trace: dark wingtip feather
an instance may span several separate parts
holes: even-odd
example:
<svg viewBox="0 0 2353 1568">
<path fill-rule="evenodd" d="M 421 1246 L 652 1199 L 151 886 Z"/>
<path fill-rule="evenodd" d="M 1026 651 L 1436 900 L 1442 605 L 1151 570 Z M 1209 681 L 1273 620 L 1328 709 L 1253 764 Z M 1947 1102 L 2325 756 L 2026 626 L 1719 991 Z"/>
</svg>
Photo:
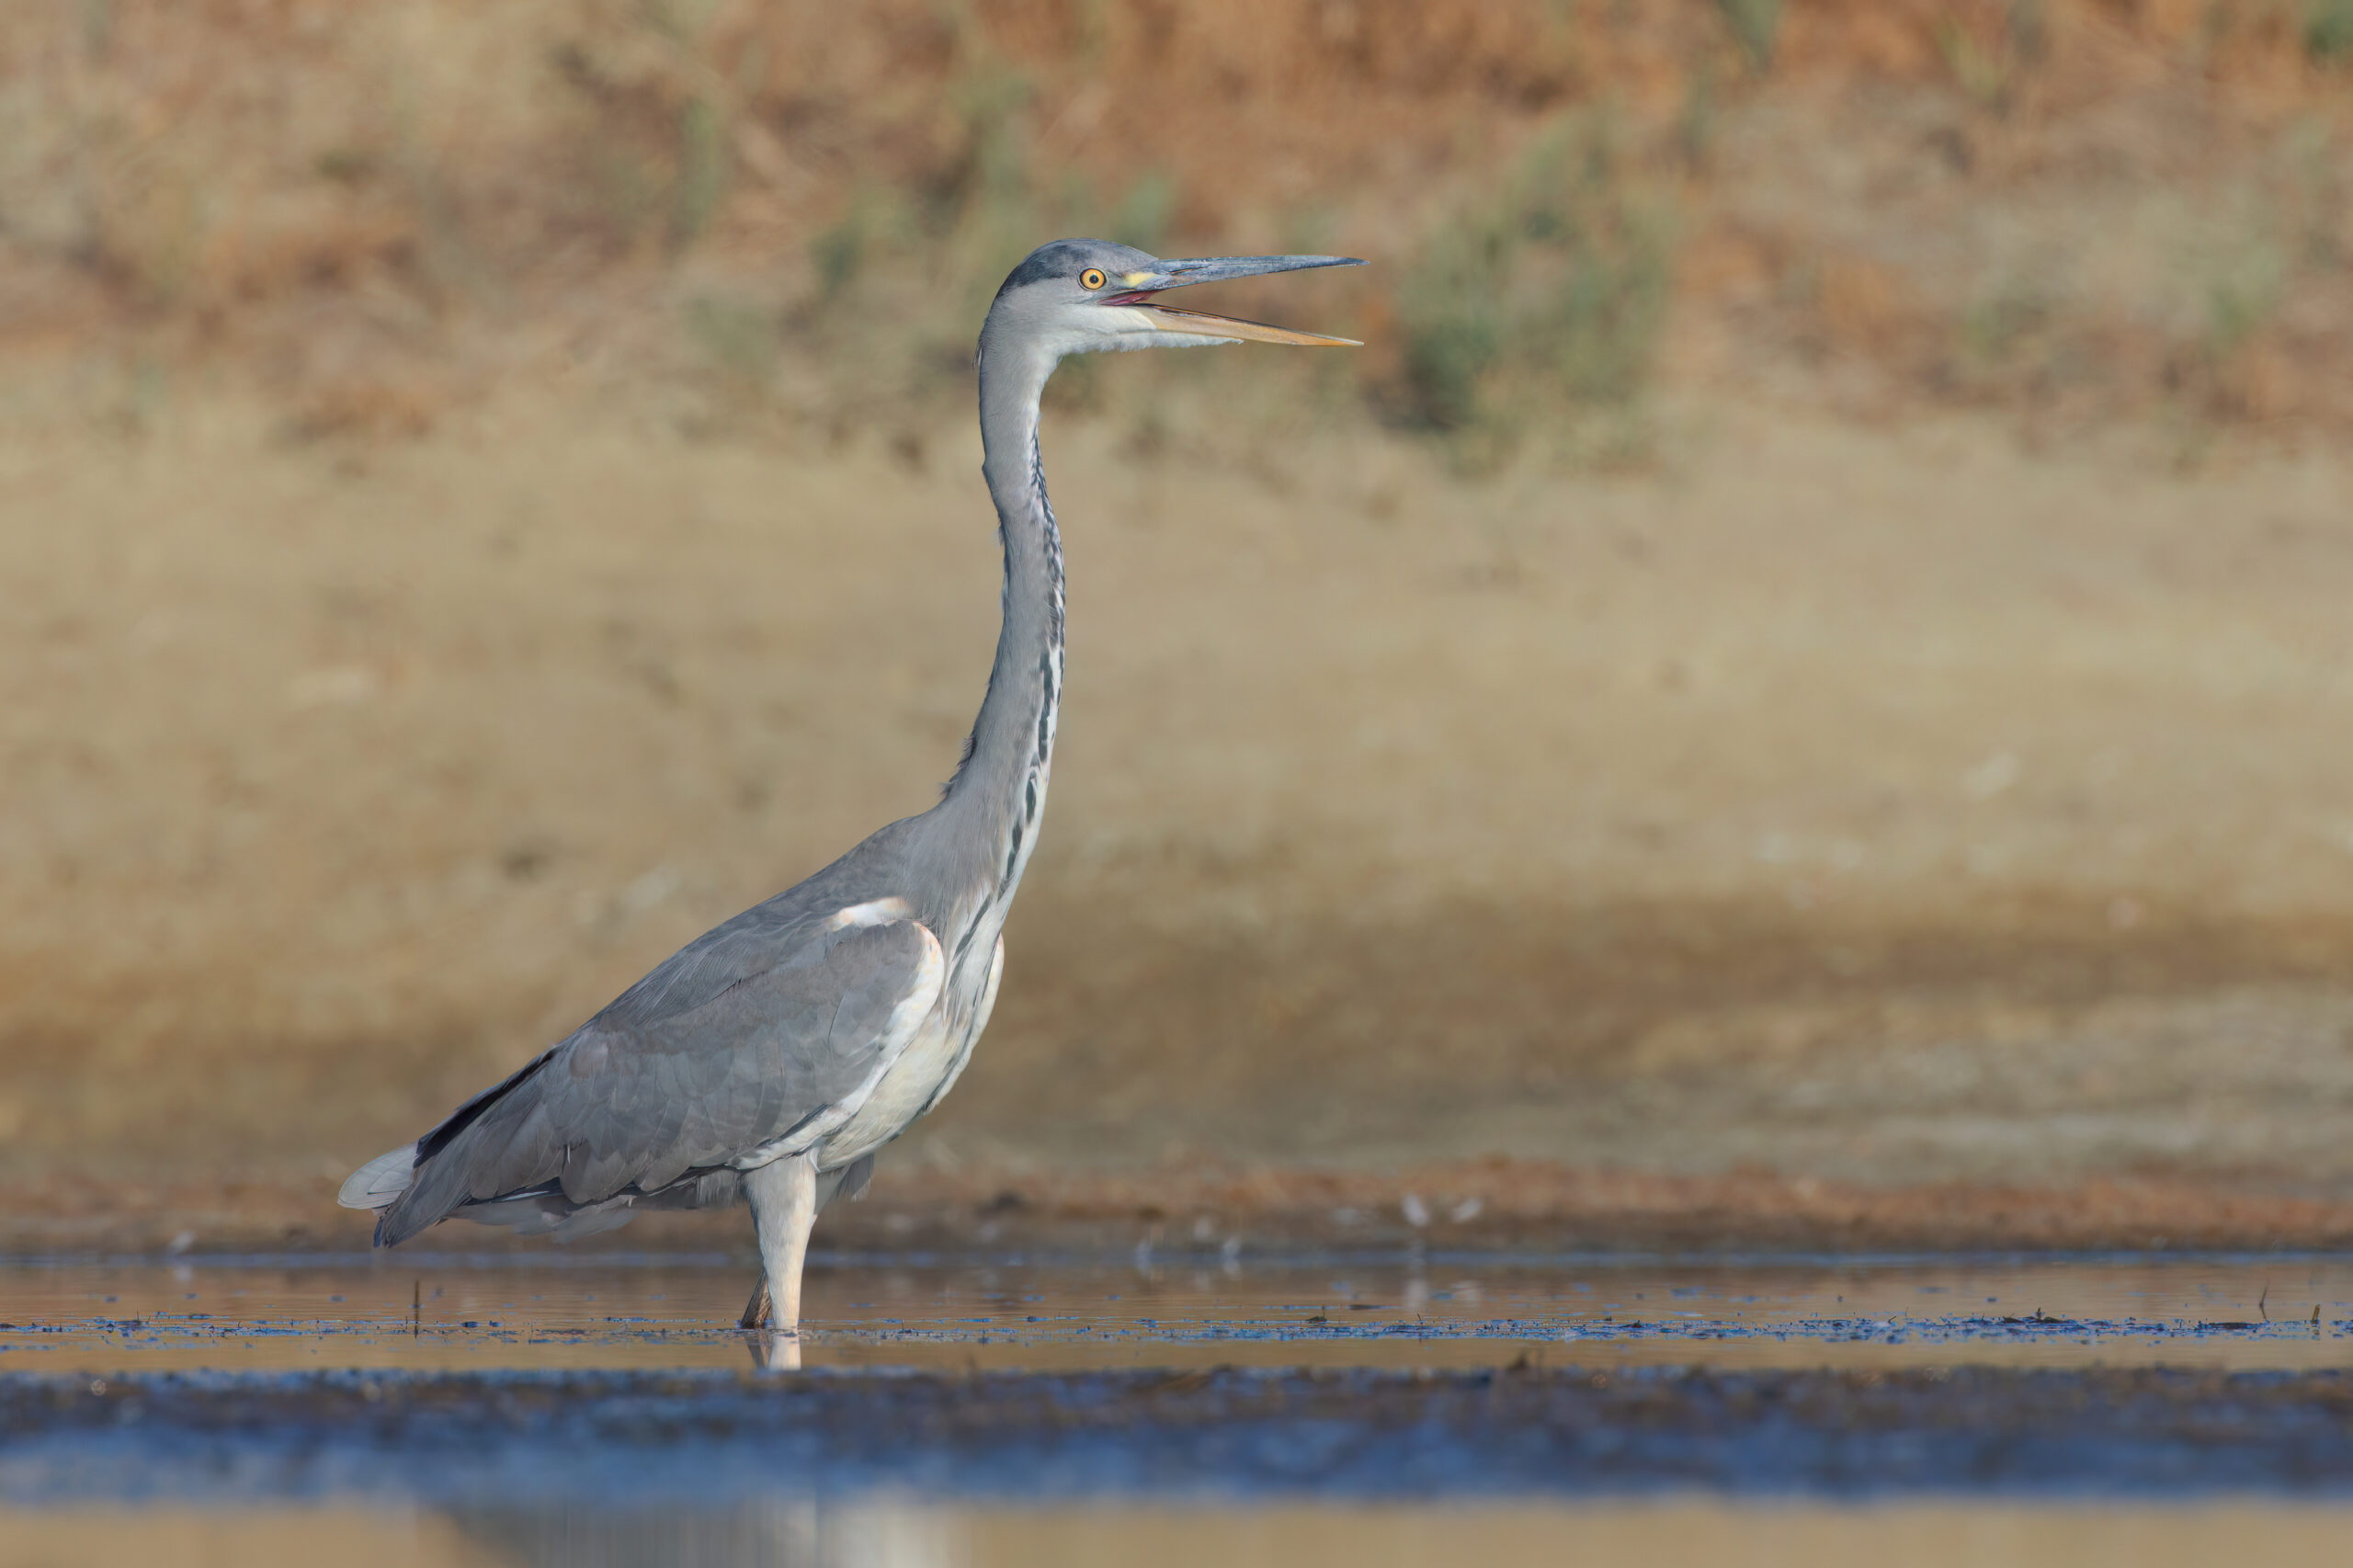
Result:
<svg viewBox="0 0 2353 1568">
<path fill-rule="evenodd" d="M 551 1047 L 500 1083 L 469 1098 L 439 1124 L 417 1142 L 416 1165 L 419 1169 L 449 1145 L 486 1111 L 541 1071 L 552 1058 L 556 1049 Z"/>
</svg>

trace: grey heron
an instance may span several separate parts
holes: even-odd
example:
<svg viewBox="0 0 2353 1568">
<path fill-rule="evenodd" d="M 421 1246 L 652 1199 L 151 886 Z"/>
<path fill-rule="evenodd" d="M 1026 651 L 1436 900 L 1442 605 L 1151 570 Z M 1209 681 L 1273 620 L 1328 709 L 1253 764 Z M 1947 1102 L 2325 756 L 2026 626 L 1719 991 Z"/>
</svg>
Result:
<svg viewBox="0 0 2353 1568">
<path fill-rule="evenodd" d="M 1044 484 L 1039 445 L 1040 393 L 1066 354 L 1253 340 L 1308 347 L 1352 343 L 1160 303 L 1155 296 L 1181 287 L 1297 269 L 1363 264 L 1355 257 L 1274 256 L 1167 260 L 1105 241 L 1060 240 L 1037 248 L 1007 276 L 985 316 L 977 359 L 984 480 L 997 511 L 1004 560 L 1001 631 L 984 697 L 956 771 L 932 809 L 886 826 L 808 879 L 713 928 L 665 960 L 570 1035 L 408 1143 L 364 1165 L 341 1187 L 342 1205 L 378 1211 L 375 1244 L 393 1246 L 453 1215 L 537 1234 L 577 1235 L 627 1222 L 639 1210 L 750 1206 L 763 1276 L 741 1323 L 797 1341 L 802 1263 L 815 1215 L 835 1196 L 862 1192 L 877 1153 L 940 1100 L 961 1073 L 994 1006 L 1003 967 L 1002 926 L 1038 838 L 1063 688 L 1064 600 L 1060 536 Z"/>
</svg>

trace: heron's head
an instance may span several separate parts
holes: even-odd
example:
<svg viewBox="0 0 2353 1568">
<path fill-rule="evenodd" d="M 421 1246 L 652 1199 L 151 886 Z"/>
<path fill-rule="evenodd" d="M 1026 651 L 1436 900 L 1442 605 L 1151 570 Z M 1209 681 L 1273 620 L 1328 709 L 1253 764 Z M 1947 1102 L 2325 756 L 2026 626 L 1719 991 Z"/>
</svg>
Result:
<svg viewBox="0 0 2353 1568">
<path fill-rule="evenodd" d="M 1040 246 L 1011 272 L 995 298 L 980 341 L 983 358 L 1000 345 L 1017 344 L 1051 360 L 1074 353 L 1162 347 L 1182 347 L 1247 340 L 1302 346 L 1356 346 L 1353 340 L 1304 333 L 1164 304 L 1155 298 L 1165 291 L 1192 285 L 1290 270 L 1365 264 L 1357 258 L 1314 256 L 1272 256 L 1164 260 L 1124 245 L 1087 239 L 1064 239 Z"/>
</svg>

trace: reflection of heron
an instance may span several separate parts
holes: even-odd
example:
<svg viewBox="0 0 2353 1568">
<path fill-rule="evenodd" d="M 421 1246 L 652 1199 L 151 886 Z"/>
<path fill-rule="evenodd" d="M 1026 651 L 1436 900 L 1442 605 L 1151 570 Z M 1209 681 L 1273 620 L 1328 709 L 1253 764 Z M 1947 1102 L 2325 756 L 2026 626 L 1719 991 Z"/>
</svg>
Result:
<svg viewBox="0 0 2353 1568">
<path fill-rule="evenodd" d="M 1118 244 L 1073 239 L 1040 246 L 1008 276 L 985 318 L 978 356 L 983 472 L 998 512 L 1006 562 L 1002 630 L 985 696 L 958 770 L 933 809 L 883 828 L 826 869 L 695 939 L 517 1074 L 465 1102 L 435 1130 L 361 1167 L 340 1190 L 345 1206 L 379 1210 L 376 1242 L 392 1246 L 452 1214 L 530 1233 L 579 1233 L 625 1223 L 638 1208 L 704 1208 L 749 1201 L 765 1274 L 742 1323 L 796 1335 L 804 1251 L 816 1211 L 840 1190 L 861 1191 L 876 1152 L 938 1101 L 962 1069 L 993 1006 L 1002 966 L 1001 927 L 1035 841 L 1048 781 L 1063 673 L 1063 605 L 1060 540 L 1044 488 L 1038 440 L 1040 392 L 1061 358 L 1073 353 L 1251 339 L 1306 346 L 1347 342 L 1154 303 L 1166 289 L 1278 271 L 1357 263 L 1351 258 L 1297 256 L 1162 261 Z"/>
</svg>

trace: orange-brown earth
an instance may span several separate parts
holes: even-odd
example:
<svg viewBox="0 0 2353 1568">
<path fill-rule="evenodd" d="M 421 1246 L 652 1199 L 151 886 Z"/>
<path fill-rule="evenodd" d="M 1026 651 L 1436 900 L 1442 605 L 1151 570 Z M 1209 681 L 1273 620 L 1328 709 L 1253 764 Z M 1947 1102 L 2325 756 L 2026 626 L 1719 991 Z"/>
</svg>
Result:
<svg viewBox="0 0 2353 1568">
<path fill-rule="evenodd" d="M 2121 415 L 2167 418 L 2193 448 L 2209 423 L 2341 432 L 2353 414 L 2353 26 L 2334 0 L 1682 0 L 1572 7 L 1540 0 L 1173 0 L 1137 5 L 710 0 L 381 0 L 339 7 L 272 0 L 116 0 L 103 6 L 16 6 L 0 19 L 0 345 L 17 416 L 144 422 L 163 401 L 241 383 L 277 400 L 291 434 L 413 434 L 509 384 L 674 382 L 671 418 L 737 415 L 745 382 L 791 424 L 922 432 L 988 289 L 1040 233 L 1104 227 L 1176 249 L 1345 248 L 1381 265 L 1318 296 L 1370 341 L 1355 371 L 1381 407 L 1396 408 L 1432 247 L 1527 176 L 1520 154 L 1563 125 L 1598 131 L 1595 154 L 1549 174 L 1574 225 L 1644 213 L 1670 234 L 1665 374 L 1879 418 L 1924 404 L 1998 406 L 2040 442 Z M 1745 35 L 1728 17 L 1779 17 Z"/>
</svg>

